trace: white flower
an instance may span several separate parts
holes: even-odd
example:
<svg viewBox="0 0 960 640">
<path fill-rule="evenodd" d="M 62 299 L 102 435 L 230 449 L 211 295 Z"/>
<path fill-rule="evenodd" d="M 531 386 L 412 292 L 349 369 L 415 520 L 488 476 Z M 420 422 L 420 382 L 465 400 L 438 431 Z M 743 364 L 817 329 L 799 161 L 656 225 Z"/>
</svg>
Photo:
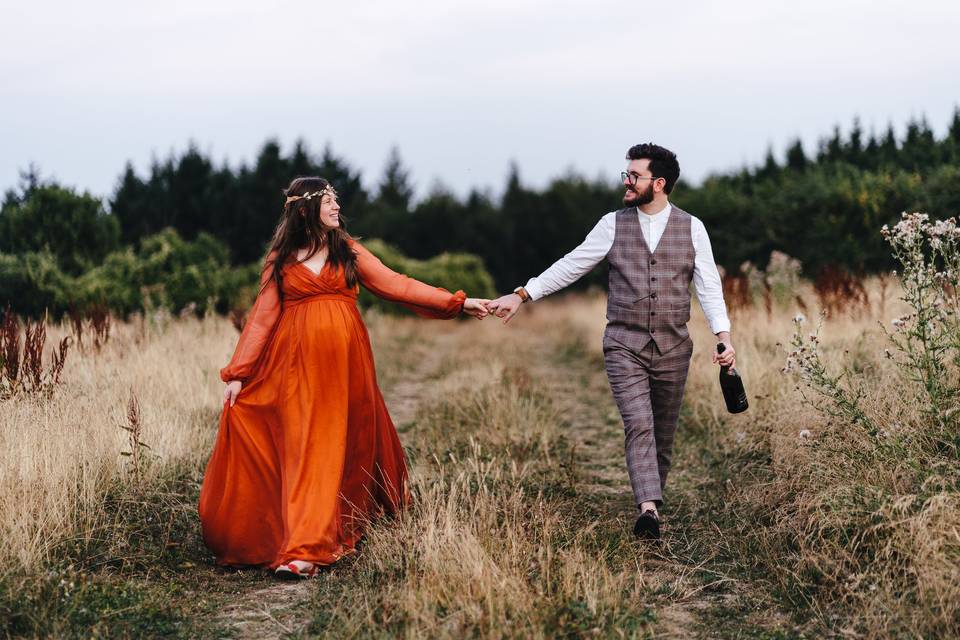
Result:
<svg viewBox="0 0 960 640">
<path fill-rule="evenodd" d="M 805 316 L 802 314 L 798 314 L 793 318 L 793 322 L 797 323 L 801 323 L 805 322 Z"/>
<path fill-rule="evenodd" d="M 799 432 L 799 437 L 802 439 L 808 439 L 811 437 L 811 433 L 808 429 L 804 429 Z"/>
</svg>

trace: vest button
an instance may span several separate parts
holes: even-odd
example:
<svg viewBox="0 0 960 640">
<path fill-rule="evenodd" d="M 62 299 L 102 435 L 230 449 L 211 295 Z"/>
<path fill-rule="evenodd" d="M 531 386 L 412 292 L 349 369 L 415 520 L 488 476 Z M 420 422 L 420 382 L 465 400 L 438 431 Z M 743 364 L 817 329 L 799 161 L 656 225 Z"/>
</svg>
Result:
<svg viewBox="0 0 960 640">
<path fill-rule="evenodd" d="M 651 265 L 655 265 L 657 261 L 655 260 L 657 259 L 651 259 L 650 262 Z"/>
<path fill-rule="evenodd" d="M 652 276 L 651 279 L 651 281 L 655 281 L 658 279 L 654 276 Z"/>
<path fill-rule="evenodd" d="M 656 299 L 657 297 L 656 291 L 650 294 L 651 299 Z"/>
<path fill-rule="evenodd" d="M 651 311 L 650 314 L 652 316 L 656 315 L 656 312 L 655 311 Z"/>
<path fill-rule="evenodd" d="M 651 329 L 650 332 L 651 334 L 655 333 L 655 329 Z"/>
</svg>

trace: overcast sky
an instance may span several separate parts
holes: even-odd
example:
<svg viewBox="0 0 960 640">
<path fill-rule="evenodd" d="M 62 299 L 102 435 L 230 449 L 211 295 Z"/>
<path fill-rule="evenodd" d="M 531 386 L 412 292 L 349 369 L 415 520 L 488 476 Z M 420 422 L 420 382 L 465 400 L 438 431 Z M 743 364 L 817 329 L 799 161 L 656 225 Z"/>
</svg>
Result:
<svg viewBox="0 0 960 640">
<path fill-rule="evenodd" d="M 908 118 L 925 114 L 939 137 L 960 100 L 960 1 L 809 0 L 805 2 L 676 0 L 659 2 L 597 0 L 582 2 L 420 0 L 414 3 L 367 0 L 361 2 L 202 0 L 156 2 L 0 0 L 0 189 L 16 185 L 19 171 L 34 162 L 44 176 L 109 197 L 127 160 L 143 173 L 153 157 L 182 152 L 192 140 L 219 163 L 250 162 L 266 139 L 274 136 L 287 149 L 301 136 L 318 153 L 328 144 L 375 186 L 391 147 L 398 146 L 421 196 L 439 182 L 461 194 L 475 186 L 501 192 L 510 162 L 516 161 L 524 183 L 538 188 L 571 167 L 586 175 L 617 177 L 630 144 L 652 140 L 675 151 L 688 180 L 762 161 L 769 145 L 781 156 L 788 142 L 799 135 L 810 152 L 835 123 L 846 129 L 857 115 L 867 129 L 893 122 L 899 133 Z"/>
</svg>

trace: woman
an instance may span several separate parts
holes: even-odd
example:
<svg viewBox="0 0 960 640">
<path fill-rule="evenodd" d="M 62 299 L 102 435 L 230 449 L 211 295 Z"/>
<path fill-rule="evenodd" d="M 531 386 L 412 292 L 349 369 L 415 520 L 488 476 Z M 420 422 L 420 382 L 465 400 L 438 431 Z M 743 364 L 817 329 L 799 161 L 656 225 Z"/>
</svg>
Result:
<svg viewBox="0 0 960 640">
<path fill-rule="evenodd" d="M 395 512 L 409 502 L 405 459 L 398 437 L 377 385 L 369 339 L 356 303 L 359 282 L 379 297 L 400 303 L 423 317 L 452 318 L 463 312 L 482 319 L 487 313 L 484 301 L 432 287 L 392 271 L 342 229 L 336 193 L 324 178 L 307 177 L 294 179 L 285 192 L 286 201 L 261 278 L 259 292 L 230 363 L 219 373 L 226 386 L 218 437 L 204 477 L 199 504 L 204 541 L 215 554 L 218 564 L 269 566 L 281 577 L 306 577 L 354 550 L 366 522 L 378 514 Z"/>
</svg>

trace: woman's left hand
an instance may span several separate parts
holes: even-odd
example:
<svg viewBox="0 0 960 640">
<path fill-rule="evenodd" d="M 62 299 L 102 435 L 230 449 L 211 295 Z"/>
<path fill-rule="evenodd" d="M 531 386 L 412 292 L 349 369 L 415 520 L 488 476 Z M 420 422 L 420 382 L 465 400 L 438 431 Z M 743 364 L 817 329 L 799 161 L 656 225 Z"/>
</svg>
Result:
<svg viewBox="0 0 960 640">
<path fill-rule="evenodd" d="M 466 298 L 463 305 L 463 313 L 470 315 L 480 320 L 486 317 L 489 313 L 486 304 L 490 301 L 485 299 L 470 298 Z"/>
</svg>

